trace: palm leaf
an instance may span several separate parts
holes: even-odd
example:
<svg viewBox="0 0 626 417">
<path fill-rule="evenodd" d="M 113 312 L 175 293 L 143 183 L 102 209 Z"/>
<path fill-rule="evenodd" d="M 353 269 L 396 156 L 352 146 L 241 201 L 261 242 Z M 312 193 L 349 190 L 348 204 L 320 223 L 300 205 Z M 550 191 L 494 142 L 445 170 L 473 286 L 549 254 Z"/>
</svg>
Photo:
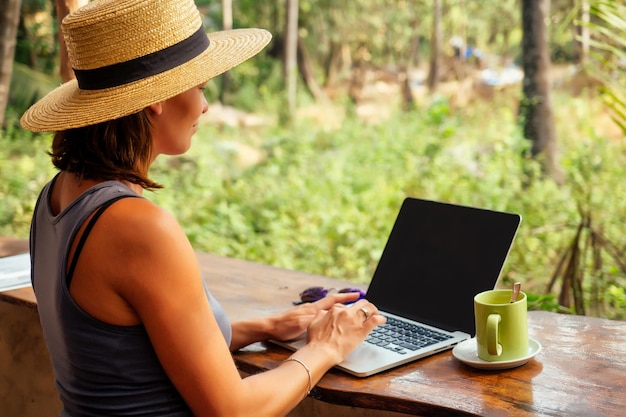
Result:
<svg viewBox="0 0 626 417">
<path fill-rule="evenodd" d="M 626 135 L 626 88 L 624 80 L 626 76 L 626 8 L 619 0 L 591 0 L 590 5 L 590 13 L 596 18 L 591 22 L 578 22 L 578 24 L 587 26 L 591 34 L 589 44 L 593 49 L 589 60 L 585 64 L 585 68 L 588 74 L 600 82 L 602 86 L 600 92 L 605 104 L 612 112 L 612 118 Z"/>
<path fill-rule="evenodd" d="M 18 63 L 14 63 L 9 93 L 8 108 L 8 112 L 17 116 L 21 115 L 27 109 L 38 100 L 60 84 L 59 80 L 48 75 L 35 71 L 24 65 Z"/>
</svg>

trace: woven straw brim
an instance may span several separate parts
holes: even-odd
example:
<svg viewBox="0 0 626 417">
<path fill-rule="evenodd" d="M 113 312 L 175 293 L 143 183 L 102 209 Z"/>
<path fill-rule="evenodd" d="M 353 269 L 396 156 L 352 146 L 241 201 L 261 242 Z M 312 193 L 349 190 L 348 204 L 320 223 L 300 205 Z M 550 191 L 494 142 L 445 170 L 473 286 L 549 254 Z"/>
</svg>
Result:
<svg viewBox="0 0 626 417">
<path fill-rule="evenodd" d="M 21 125 L 26 129 L 37 132 L 52 132 L 81 127 L 119 118 L 138 112 L 152 104 L 166 100 L 205 82 L 212 78 L 225 72 L 260 52 L 271 41 L 271 34 L 264 29 L 237 29 L 226 31 L 216 32 L 209 34 L 210 44 L 206 51 L 193 59 L 175 68 L 147 78 L 117 87 L 99 90 L 80 90 L 76 80 L 69 81 L 51 92 L 27 110 L 21 119 Z"/>
</svg>

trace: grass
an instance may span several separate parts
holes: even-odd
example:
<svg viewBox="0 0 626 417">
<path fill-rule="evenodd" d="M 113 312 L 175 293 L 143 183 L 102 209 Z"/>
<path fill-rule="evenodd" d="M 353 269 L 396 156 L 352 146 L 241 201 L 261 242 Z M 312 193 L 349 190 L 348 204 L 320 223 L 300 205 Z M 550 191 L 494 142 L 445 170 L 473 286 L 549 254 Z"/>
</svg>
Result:
<svg viewBox="0 0 626 417">
<path fill-rule="evenodd" d="M 406 113 L 396 112 L 384 123 L 369 125 L 351 116 L 333 128 L 324 127 L 323 120 L 301 119 L 289 128 L 274 125 L 243 129 L 211 125 L 202 126 L 189 153 L 179 157 L 159 159 L 155 165 L 151 176 L 167 188 L 146 196 L 174 212 L 197 250 L 365 283 L 372 274 L 403 197 L 410 196 L 520 213 L 524 219 L 504 270 L 502 286 L 520 280 L 537 308 L 574 312 L 557 304 L 558 286 L 546 295 L 546 289 L 561 256 L 571 243 L 581 219 L 580 207 L 593 213 L 596 225 L 623 254 L 626 243 L 626 197 L 621 180 L 626 177 L 624 140 L 607 138 L 593 117 L 603 112 L 595 100 L 558 95 L 555 104 L 562 164 L 568 182 L 562 187 L 541 176 L 538 163 L 526 157 L 527 142 L 521 138 L 511 106 L 480 102 L 464 110 L 450 108 L 445 100 L 435 101 L 423 108 Z M 45 152 L 49 137 L 30 135 L 15 129 L 1 134 L 0 235 L 27 237 L 29 218 L 38 190 L 53 173 Z M 596 304 L 592 314 L 615 319 L 626 319 L 626 272 L 605 252 L 599 253 L 604 261 L 599 271 L 584 267 L 585 304 Z M 242 150 L 249 150 L 260 162 L 242 163 Z"/>
</svg>

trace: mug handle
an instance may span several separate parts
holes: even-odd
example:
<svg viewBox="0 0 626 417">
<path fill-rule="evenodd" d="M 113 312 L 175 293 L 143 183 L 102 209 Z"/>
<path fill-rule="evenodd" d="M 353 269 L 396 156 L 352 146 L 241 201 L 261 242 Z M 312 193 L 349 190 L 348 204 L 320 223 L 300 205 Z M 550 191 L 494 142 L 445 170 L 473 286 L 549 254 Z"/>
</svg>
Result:
<svg viewBox="0 0 626 417">
<path fill-rule="evenodd" d="M 487 343 L 488 353 L 491 355 L 500 356 L 502 353 L 502 345 L 498 341 L 498 333 L 499 324 L 501 320 L 501 315 L 493 313 L 489 315 L 487 319 Z"/>
</svg>

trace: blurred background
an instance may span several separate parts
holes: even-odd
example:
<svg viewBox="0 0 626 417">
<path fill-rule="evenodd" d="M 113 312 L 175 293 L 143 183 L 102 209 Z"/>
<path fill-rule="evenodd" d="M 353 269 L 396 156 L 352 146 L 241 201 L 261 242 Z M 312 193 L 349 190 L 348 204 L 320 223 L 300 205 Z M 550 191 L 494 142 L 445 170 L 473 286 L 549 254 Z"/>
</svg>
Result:
<svg viewBox="0 0 626 417">
<path fill-rule="evenodd" d="M 158 160 L 150 175 L 166 189 L 145 195 L 175 213 L 197 250 L 364 283 L 370 279 L 403 198 L 409 196 L 519 213 L 524 217 L 499 285 L 506 286 L 521 280 L 532 308 L 619 319 L 626 319 L 626 194 L 622 179 L 626 178 L 625 106 L 626 92 L 626 8 L 622 0 L 428 0 L 286 0 L 279 2 L 197 0 L 207 32 L 228 28 L 261 27 L 271 31 L 274 39 L 262 54 L 210 82 L 205 92 L 211 106 L 188 154 Z M 73 76 L 59 34 L 59 19 L 86 0 L 4 0 L 0 6 L 0 235 L 27 239 L 34 202 L 41 187 L 55 174 L 48 156 L 51 134 L 32 134 L 19 128 L 19 116 L 41 96 Z"/>
</svg>

